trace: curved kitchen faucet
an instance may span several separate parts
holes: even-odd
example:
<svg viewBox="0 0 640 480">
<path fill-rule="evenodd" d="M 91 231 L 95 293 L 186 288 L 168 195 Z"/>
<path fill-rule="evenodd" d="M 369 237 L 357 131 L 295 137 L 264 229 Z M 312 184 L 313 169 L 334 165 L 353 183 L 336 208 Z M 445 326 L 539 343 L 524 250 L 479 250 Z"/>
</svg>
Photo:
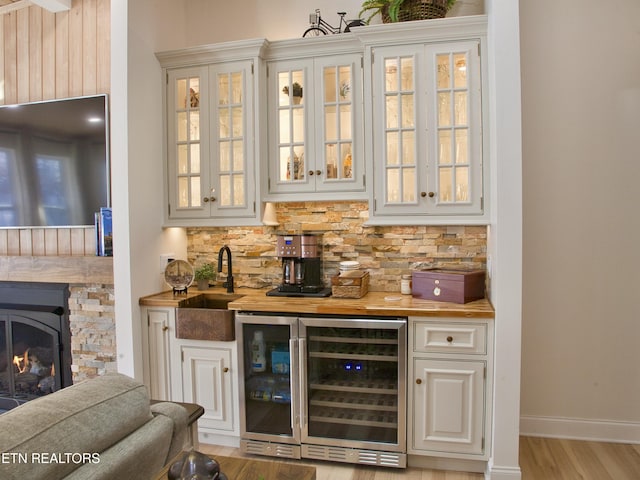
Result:
<svg viewBox="0 0 640 480">
<path fill-rule="evenodd" d="M 223 283 L 223 287 L 227 287 L 227 293 L 234 293 L 234 284 L 232 270 L 232 257 L 231 252 L 228 246 L 224 245 L 219 251 L 218 256 L 218 273 L 222 272 L 223 255 L 226 251 L 227 255 L 227 275 L 226 282 Z"/>
</svg>

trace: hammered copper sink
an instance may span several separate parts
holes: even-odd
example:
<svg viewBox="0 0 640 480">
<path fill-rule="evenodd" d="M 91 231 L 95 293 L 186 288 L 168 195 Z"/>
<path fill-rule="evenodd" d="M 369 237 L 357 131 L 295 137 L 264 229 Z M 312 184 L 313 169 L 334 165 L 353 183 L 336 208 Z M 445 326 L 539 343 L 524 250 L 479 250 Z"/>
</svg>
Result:
<svg viewBox="0 0 640 480">
<path fill-rule="evenodd" d="M 230 294 L 210 294 L 206 293 L 184 301 L 176 310 L 176 337 L 183 339 L 222 341 L 235 341 L 235 333 L 234 324 L 235 312 L 228 309 L 228 304 L 242 296 Z"/>
</svg>

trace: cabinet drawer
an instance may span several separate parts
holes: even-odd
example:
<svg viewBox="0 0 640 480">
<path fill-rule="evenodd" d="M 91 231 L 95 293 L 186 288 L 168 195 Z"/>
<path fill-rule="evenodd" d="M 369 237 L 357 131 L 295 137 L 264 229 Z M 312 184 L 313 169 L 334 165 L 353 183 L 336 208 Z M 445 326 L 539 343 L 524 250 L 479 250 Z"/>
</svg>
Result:
<svg viewBox="0 0 640 480">
<path fill-rule="evenodd" d="M 473 354 L 486 354 L 487 332 L 487 325 L 483 323 L 473 324 L 456 324 L 429 322 L 416 322 L 414 325 L 413 337 L 414 341 L 413 348 L 414 353 L 415 352 Z"/>
</svg>

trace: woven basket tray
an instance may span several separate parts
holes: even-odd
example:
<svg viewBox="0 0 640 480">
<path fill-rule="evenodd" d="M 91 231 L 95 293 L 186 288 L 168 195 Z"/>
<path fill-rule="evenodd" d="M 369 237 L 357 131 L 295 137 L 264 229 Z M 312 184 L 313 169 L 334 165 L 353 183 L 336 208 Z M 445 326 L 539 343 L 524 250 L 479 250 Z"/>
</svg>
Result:
<svg viewBox="0 0 640 480">
<path fill-rule="evenodd" d="M 404 0 L 398 12 L 398 21 L 402 22 L 405 21 L 420 20 L 438 18 L 444 18 L 447 12 L 447 0 Z M 391 23 L 387 7 L 382 9 L 382 17 L 383 23 Z"/>
<path fill-rule="evenodd" d="M 340 298 L 360 298 L 367 294 L 369 283 L 369 272 L 353 271 L 336 277 L 332 277 L 332 296 Z"/>
</svg>

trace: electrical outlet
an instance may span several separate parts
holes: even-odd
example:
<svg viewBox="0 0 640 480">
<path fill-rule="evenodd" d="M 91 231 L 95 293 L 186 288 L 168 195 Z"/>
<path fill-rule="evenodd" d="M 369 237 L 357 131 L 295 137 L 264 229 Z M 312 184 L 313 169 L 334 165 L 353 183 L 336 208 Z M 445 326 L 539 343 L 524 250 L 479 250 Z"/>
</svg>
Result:
<svg viewBox="0 0 640 480">
<path fill-rule="evenodd" d="M 168 263 L 174 260 L 175 258 L 175 254 L 173 253 L 166 253 L 160 255 L 160 273 L 163 274 Z"/>
</svg>

